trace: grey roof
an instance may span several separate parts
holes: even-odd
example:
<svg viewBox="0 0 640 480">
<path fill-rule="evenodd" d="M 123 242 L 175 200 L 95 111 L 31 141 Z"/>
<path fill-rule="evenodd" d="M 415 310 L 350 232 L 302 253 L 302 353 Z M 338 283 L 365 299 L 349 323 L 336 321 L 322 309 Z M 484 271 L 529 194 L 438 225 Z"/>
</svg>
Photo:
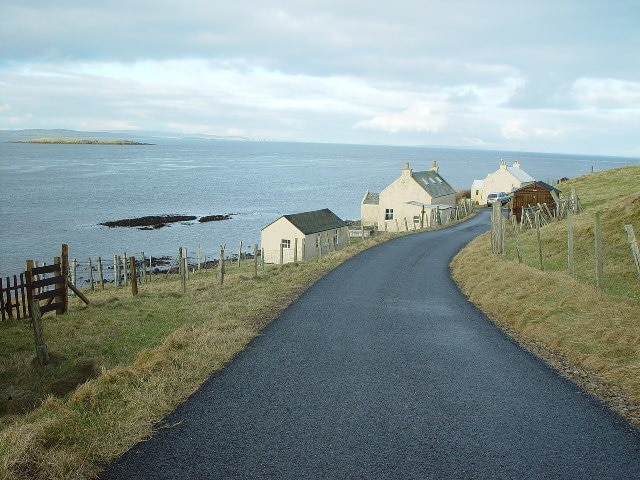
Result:
<svg viewBox="0 0 640 480">
<path fill-rule="evenodd" d="M 362 204 L 379 205 L 379 193 L 374 193 L 367 191 L 362 201 Z"/>
<path fill-rule="evenodd" d="M 533 181 L 535 182 L 530 182 L 517 189 L 512 193 L 514 193 L 518 191 L 532 186 L 532 185 L 541 187 L 549 191 L 553 191 L 559 194 L 561 191 L 555 187 L 545 182 L 539 181 Z"/>
<path fill-rule="evenodd" d="M 533 177 L 519 167 L 511 167 L 507 166 L 506 168 L 508 172 L 509 172 L 517 178 L 520 182 L 525 183 L 530 182 L 534 182 L 535 180 Z"/>
<path fill-rule="evenodd" d="M 451 194 L 455 194 L 455 190 L 437 173 L 434 171 L 423 171 L 421 172 L 416 172 L 412 173 L 412 177 L 420 186 L 424 188 L 431 197 L 435 198 Z"/>
<path fill-rule="evenodd" d="M 328 209 L 323 209 L 321 210 L 286 215 L 282 216 L 285 218 L 304 234 L 307 235 L 327 230 L 336 229 L 347 226 L 345 222 Z"/>
</svg>

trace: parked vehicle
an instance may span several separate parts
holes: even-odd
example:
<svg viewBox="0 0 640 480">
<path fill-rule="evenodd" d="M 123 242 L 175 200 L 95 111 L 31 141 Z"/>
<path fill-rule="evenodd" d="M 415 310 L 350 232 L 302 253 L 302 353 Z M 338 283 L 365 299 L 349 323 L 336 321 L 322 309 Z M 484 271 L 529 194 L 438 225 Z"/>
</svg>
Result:
<svg viewBox="0 0 640 480">
<path fill-rule="evenodd" d="M 487 200 L 487 206 L 491 206 L 496 202 L 500 202 L 501 205 L 505 205 L 507 203 L 511 200 L 511 195 L 510 195 L 505 192 L 493 192 L 488 195 Z"/>
</svg>

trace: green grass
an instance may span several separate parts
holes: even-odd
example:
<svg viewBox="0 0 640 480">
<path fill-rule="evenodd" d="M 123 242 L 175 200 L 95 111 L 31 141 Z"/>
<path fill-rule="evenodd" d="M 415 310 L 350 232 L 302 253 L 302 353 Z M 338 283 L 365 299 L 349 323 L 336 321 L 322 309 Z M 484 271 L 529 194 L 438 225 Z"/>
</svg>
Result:
<svg viewBox="0 0 640 480">
<path fill-rule="evenodd" d="M 258 277 L 253 278 L 253 265 L 228 266 L 224 285 L 220 287 L 218 275 L 212 271 L 191 275 L 186 293 L 182 294 L 181 281 L 173 276 L 154 276 L 152 284 L 140 285 L 140 294 L 134 298 L 127 289 L 108 287 L 105 291 L 85 292 L 92 303 L 88 308 L 75 298 L 68 313 L 61 316 L 49 314 L 44 317 L 44 333 L 53 361 L 50 366 L 40 367 L 34 360 L 33 334 L 27 322 L 9 322 L 0 325 L 0 345 L 4 348 L 0 364 L 0 391 L 4 399 L 0 436 L 0 478 L 27 479 L 92 478 L 108 462 L 137 442 L 150 436 L 154 425 L 198 388 L 200 384 L 229 361 L 290 303 L 319 278 L 357 252 L 392 237 L 386 236 L 354 243 L 350 247 L 316 261 L 260 269 Z"/>
<path fill-rule="evenodd" d="M 574 217 L 575 277 L 570 276 L 567 261 L 567 221 L 562 219 L 540 229 L 544 271 L 539 270 L 538 247 L 535 231 L 525 231 L 516 238 L 513 230 L 509 228 L 505 255 L 491 254 L 489 233 L 477 238 L 458 254 L 452 263 L 452 275 L 470 299 L 501 327 L 527 348 L 543 358 L 564 374 L 604 401 L 635 424 L 640 425 L 640 287 L 624 228 L 624 224 L 633 224 L 637 237 L 640 233 L 640 166 L 633 166 L 587 175 L 562 185 L 564 195 L 574 187 L 584 206 L 584 212 Z M 597 288 L 595 270 L 594 223 L 595 212 L 600 212 L 603 237 L 604 285 L 602 290 Z M 516 240 L 520 249 L 523 262 L 519 264 L 516 253 Z"/>
</svg>

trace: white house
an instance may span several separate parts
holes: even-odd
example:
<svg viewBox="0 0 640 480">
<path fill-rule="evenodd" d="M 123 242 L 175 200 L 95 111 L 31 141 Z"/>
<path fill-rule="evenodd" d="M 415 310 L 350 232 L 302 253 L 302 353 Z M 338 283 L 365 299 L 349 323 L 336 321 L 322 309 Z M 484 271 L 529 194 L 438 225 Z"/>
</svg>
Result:
<svg viewBox="0 0 640 480">
<path fill-rule="evenodd" d="M 508 166 L 505 161 L 501 161 L 500 166 L 498 170 L 490 174 L 483 180 L 474 180 L 471 187 L 471 198 L 474 203 L 481 205 L 486 205 L 487 201 L 487 195 L 493 192 L 505 192 L 509 193 L 530 183 L 535 182 L 534 178 L 522 169 L 519 161 L 515 161 L 512 167 Z"/>
<path fill-rule="evenodd" d="M 361 221 L 363 226 L 374 226 L 380 230 L 393 231 L 400 231 L 431 226 L 434 221 L 447 221 L 449 217 L 446 211 L 455 207 L 455 190 L 438 174 L 438 166 L 434 160 L 430 170 L 426 171 L 414 172 L 407 162 L 401 172 L 401 176 L 394 181 L 378 194 L 367 191 L 361 202 Z"/>
<path fill-rule="evenodd" d="M 349 234 L 347 224 L 327 208 L 314 211 L 284 215 L 265 227 L 261 231 L 261 243 L 266 263 L 280 264 L 311 259 L 343 248 L 349 244 Z"/>
</svg>

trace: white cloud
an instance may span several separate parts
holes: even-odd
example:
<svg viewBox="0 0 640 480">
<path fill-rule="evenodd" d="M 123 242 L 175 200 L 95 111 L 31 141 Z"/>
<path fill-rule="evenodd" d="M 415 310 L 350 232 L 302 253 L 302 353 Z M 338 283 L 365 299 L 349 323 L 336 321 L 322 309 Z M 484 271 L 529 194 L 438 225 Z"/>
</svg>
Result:
<svg viewBox="0 0 640 480">
<path fill-rule="evenodd" d="M 203 0 L 168 1 L 41 2 L 33 0 L 3 0 L 0 9 L 0 128 L 58 127 L 100 129 L 115 125 L 138 129 L 196 131 L 207 133 L 241 132 L 243 136 L 292 140 L 409 144 L 430 143 L 458 146 L 482 145 L 491 148 L 602 152 L 640 154 L 634 125 L 638 126 L 640 103 L 640 37 L 636 33 L 640 1 L 620 0 L 615 3 L 541 0 L 517 5 L 505 0 L 478 2 L 471 0 L 401 0 L 394 2 L 307 0 L 210 2 Z"/>
<path fill-rule="evenodd" d="M 571 90 L 571 94 L 579 107 L 590 107 L 620 109 L 636 109 L 640 112 L 640 81 L 633 82 L 614 79 L 580 78 L 573 83 Z"/>
<path fill-rule="evenodd" d="M 446 124 L 446 116 L 439 112 L 434 112 L 430 106 L 426 104 L 418 104 L 410 106 L 401 112 L 381 115 L 376 116 L 370 119 L 360 121 L 355 124 L 353 128 L 360 129 L 365 129 L 383 131 L 394 133 L 403 132 L 426 132 L 431 133 L 441 131 Z"/>
</svg>

